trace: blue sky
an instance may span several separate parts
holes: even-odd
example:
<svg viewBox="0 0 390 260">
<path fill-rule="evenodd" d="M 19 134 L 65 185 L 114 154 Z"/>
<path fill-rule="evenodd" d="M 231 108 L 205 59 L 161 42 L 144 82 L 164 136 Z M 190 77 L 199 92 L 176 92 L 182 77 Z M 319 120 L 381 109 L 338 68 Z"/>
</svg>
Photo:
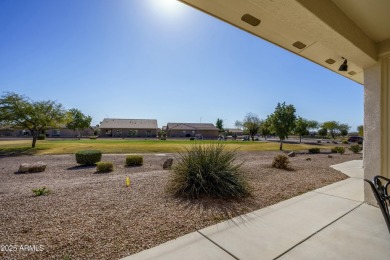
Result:
<svg viewBox="0 0 390 260">
<path fill-rule="evenodd" d="M 144 118 L 157 119 L 160 127 L 168 122 L 215 122 L 217 118 L 223 118 L 226 127 L 233 127 L 236 120 L 240 120 L 251 111 L 263 118 L 272 113 L 279 101 L 296 106 L 298 116 L 321 122 L 334 120 L 351 125 L 354 132 L 357 125 L 363 124 L 363 86 L 336 74 L 320 66 L 181 3 L 171 0 L 55 0 L 42 0 L 36 1 L 14 0 L 0 2 L 0 92 L 14 92 L 25 95 L 34 100 L 57 100 L 67 109 L 76 108 L 93 117 L 93 124 L 97 124 L 106 117 L 119 118 Z"/>
</svg>

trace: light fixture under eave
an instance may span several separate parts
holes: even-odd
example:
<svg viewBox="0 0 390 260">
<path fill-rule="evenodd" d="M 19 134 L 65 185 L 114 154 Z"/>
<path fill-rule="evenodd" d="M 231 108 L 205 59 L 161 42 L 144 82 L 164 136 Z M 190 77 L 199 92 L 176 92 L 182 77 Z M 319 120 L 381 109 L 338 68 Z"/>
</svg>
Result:
<svg viewBox="0 0 390 260">
<path fill-rule="evenodd" d="M 244 14 L 241 18 L 241 20 L 253 26 L 258 26 L 260 23 L 262 21 L 253 16 L 249 14 Z"/>
<path fill-rule="evenodd" d="M 348 71 L 347 59 L 345 59 L 343 63 L 339 68 L 338 71 Z"/>
</svg>

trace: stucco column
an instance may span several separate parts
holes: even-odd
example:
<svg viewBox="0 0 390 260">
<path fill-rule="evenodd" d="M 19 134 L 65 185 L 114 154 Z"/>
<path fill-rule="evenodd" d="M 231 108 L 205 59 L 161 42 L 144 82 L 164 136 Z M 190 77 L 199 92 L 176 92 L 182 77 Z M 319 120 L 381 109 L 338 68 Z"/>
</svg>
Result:
<svg viewBox="0 0 390 260">
<path fill-rule="evenodd" d="M 390 73 L 390 55 L 380 57 L 380 58 L 377 64 L 364 70 L 364 115 L 364 177 L 371 180 L 374 175 L 381 175 L 390 178 L 390 167 L 389 163 L 390 155 Z M 365 200 L 369 203 L 375 204 L 375 199 L 369 186 L 365 183 Z"/>
</svg>

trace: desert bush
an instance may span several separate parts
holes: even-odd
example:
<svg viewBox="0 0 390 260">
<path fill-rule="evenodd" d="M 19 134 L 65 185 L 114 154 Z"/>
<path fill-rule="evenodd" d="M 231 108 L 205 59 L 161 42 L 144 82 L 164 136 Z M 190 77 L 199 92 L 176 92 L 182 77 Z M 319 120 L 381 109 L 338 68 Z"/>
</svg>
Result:
<svg viewBox="0 0 390 260">
<path fill-rule="evenodd" d="M 360 152 L 361 150 L 362 152 L 363 147 L 358 144 L 354 145 L 351 145 L 348 149 L 354 153 L 356 154 Z"/>
<path fill-rule="evenodd" d="M 334 153 L 344 154 L 345 152 L 345 148 L 343 147 L 335 147 L 331 149 L 331 152 Z"/>
<path fill-rule="evenodd" d="M 275 168 L 282 169 L 286 170 L 290 168 L 289 166 L 290 162 L 288 157 L 284 155 L 278 155 L 276 156 L 275 156 L 273 161 L 272 163 L 272 167 Z"/>
<path fill-rule="evenodd" d="M 46 195 L 51 191 L 45 187 L 41 187 L 43 188 L 38 188 L 32 189 L 32 193 L 33 192 L 35 196 L 39 196 Z"/>
<path fill-rule="evenodd" d="M 126 166 L 142 166 L 143 164 L 143 157 L 139 155 L 128 155 L 126 158 Z"/>
<path fill-rule="evenodd" d="M 113 171 L 114 167 L 112 162 L 98 162 L 96 163 L 97 169 L 97 171 L 100 172 L 109 172 Z"/>
<path fill-rule="evenodd" d="M 232 198 L 244 197 L 250 194 L 249 184 L 242 175 L 241 164 L 235 163 L 236 157 L 236 150 L 227 150 L 225 145 L 221 144 L 211 144 L 209 145 L 194 145 L 187 149 L 185 153 L 181 153 L 177 163 L 170 174 L 166 189 L 170 193 L 177 196 L 194 199 L 201 197 Z"/>
<path fill-rule="evenodd" d="M 46 137 L 45 134 L 39 134 L 37 138 L 39 140 L 45 140 Z"/>
<path fill-rule="evenodd" d="M 306 158 L 306 161 L 311 161 L 311 158 Z"/>
<path fill-rule="evenodd" d="M 76 158 L 76 162 L 79 164 L 86 165 L 94 165 L 101 160 L 102 155 L 101 151 L 95 150 L 81 150 L 83 151 L 79 151 L 75 154 Z"/>
<path fill-rule="evenodd" d="M 316 154 L 320 153 L 320 148 L 311 148 L 307 150 L 309 151 L 308 152 L 311 154 Z"/>
</svg>

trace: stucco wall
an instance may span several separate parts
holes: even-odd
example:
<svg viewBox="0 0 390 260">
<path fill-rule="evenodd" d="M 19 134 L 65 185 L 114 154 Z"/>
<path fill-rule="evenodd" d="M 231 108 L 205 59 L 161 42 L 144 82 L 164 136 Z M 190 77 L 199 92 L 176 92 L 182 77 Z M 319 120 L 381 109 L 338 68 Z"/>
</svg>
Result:
<svg viewBox="0 0 390 260">
<path fill-rule="evenodd" d="M 157 129 L 100 129 L 100 137 L 118 137 L 122 138 L 139 137 L 145 138 L 146 137 L 152 138 L 157 136 Z M 133 130 L 136 130 L 137 132 L 136 134 L 132 135 L 128 134 L 130 133 L 128 132 Z M 106 130 L 111 130 L 111 134 L 106 134 Z M 150 131 L 150 133 L 146 132 L 149 131 Z"/>
<path fill-rule="evenodd" d="M 364 71 L 365 78 L 364 103 L 364 177 L 371 180 L 376 175 L 382 175 L 389 178 L 389 160 L 390 152 L 389 133 L 390 129 L 389 125 L 390 117 L 389 107 L 390 99 L 390 86 L 389 82 L 390 68 L 390 56 L 382 57 L 376 65 L 369 68 Z M 365 183 L 365 200 L 371 204 L 376 204 L 373 194 L 369 186 Z"/>
<path fill-rule="evenodd" d="M 197 131 L 187 130 L 184 134 L 183 130 L 168 130 L 167 134 L 169 138 L 170 137 L 174 137 L 172 138 L 179 137 L 194 137 L 199 134 L 203 136 L 203 138 L 211 139 L 218 138 L 219 133 L 218 130 L 212 131 L 211 129 L 210 131 L 206 130 L 195 130 Z"/>
</svg>

